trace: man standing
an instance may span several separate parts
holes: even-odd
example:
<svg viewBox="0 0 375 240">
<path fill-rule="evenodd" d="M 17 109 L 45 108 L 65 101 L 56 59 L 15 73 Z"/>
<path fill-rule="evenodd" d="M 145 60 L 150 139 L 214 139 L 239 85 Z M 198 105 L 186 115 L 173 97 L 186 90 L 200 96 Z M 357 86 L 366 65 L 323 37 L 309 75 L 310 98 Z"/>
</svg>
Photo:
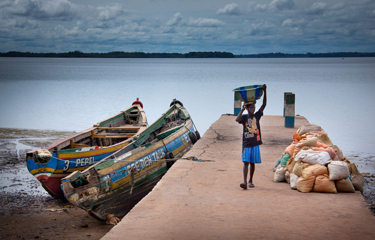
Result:
<svg viewBox="0 0 375 240">
<path fill-rule="evenodd" d="M 255 114 L 255 105 L 256 101 L 248 102 L 244 103 L 242 108 L 236 119 L 237 122 L 243 125 L 243 147 L 242 160 L 244 164 L 243 167 L 243 172 L 244 182 L 240 184 L 241 188 L 245 189 L 254 187 L 253 181 L 253 177 L 255 169 L 255 163 L 260 164 L 261 162 L 260 148 L 259 147 L 262 143 L 261 135 L 261 131 L 259 121 L 262 116 L 267 103 L 267 98 L 266 89 L 267 87 L 264 83 L 263 88 L 264 95 L 263 98 L 263 103 L 259 110 Z M 250 177 L 247 185 L 247 178 L 249 167 L 250 164 Z M 246 108 L 248 114 L 242 114 Z"/>
</svg>

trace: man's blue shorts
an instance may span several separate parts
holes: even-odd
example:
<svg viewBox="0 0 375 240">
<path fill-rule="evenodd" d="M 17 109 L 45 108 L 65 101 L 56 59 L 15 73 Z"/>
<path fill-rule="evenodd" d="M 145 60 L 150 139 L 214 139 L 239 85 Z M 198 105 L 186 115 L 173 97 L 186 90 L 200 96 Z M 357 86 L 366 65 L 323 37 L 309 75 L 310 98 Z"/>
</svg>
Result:
<svg viewBox="0 0 375 240">
<path fill-rule="evenodd" d="M 255 146 L 255 147 L 244 148 L 244 150 L 242 156 L 242 160 L 243 162 L 256 163 L 258 164 L 261 163 L 261 159 L 260 150 L 259 146 Z"/>
</svg>

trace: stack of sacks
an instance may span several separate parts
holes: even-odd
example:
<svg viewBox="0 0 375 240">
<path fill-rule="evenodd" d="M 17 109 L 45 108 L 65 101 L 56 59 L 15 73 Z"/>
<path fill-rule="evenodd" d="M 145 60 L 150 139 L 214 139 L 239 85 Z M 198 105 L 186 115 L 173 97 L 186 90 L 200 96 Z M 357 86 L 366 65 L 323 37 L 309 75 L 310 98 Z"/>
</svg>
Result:
<svg viewBox="0 0 375 240">
<path fill-rule="evenodd" d="M 287 181 L 290 185 L 292 189 L 296 189 L 301 192 L 322 192 L 326 193 L 349 192 L 355 192 L 355 190 L 363 191 L 364 178 L 359 172 L 355 165 L 343 157 L 342 151 L 332 143 L 327 134 L 321 127 L 315 124 L 307 124 L 300 127 L 293 135 L 293 142 L 286 148 L 284 153 L 281 158 L 280 164 L 276 169 L 274 177 L 274 181 L 279 182 Z"/>
</svg>

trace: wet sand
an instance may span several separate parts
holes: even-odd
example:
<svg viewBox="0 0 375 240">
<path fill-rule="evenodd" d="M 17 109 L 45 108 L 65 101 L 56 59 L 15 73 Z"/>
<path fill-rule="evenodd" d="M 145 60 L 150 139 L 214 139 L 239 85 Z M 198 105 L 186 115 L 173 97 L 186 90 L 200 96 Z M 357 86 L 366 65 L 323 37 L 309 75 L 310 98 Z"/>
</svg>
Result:
<svg viewBox="0 0 375 240">
<path fill-rule="evenodd" d="M 38 130 L 16 129 L 10 129 L 0 128 L 0 202 L 0 239 L 100 239 L 114 226 L 108 225 L 104 222 L 96 220 L 85 211 L 69 204 L 65 199 L 55 199 L 49 196 L 36 179 L 27 171 L 25 159 L 25 154 L 28 150 L 45 147 L 57 140 L 62 139 L 73 134 L 73 132 L 50 131 Z M 363 195 L 369 206 L 375 214 L 375 176 L 369 174 L 364 176 L 366 180 Z M 368 161 L 368 159 L 363 159 L 363 161 Z"/>
<path fill-rule="evenodd" d="M 37 179 L 30 174 L 27 169 L 25 159 L 26 152 L 35 148 L 44 148 L 57 140 L 62 139 L 73 134 L 73 132 L 47 131 L 39 130 L 15 129 L 8 129 L 0 128 L 0 209 L 0 239 L 53 239 L 57 240 L 68 239 L 101 239 L 113 226 L 93 218 L 85 211 L 77 207 L 71 205 L 64 199 L 54 199 L 43 189 Z"/>
</svg>

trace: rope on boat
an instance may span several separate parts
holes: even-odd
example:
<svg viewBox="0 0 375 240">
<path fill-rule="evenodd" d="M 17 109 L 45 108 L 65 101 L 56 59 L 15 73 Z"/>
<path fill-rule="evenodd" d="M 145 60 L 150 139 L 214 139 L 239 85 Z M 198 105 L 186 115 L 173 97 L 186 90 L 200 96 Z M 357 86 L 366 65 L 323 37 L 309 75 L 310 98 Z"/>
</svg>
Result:
<svg viewBox="0 0 375 240">
<path fill-rule="evenodd" d="M 195 157 L 189 157 L 185 158 L 177 158 L 167 159 L 153 160 L 153 162 L 165 162 L 181 160 L 187 160 L 201 162 L 215 162 L 215 160 L 209 160 L 199 159 Z M 117 162 L 134 162 L 137 160 L 122 160 L 112 159 L 110 160 L 115 160 Z M 60 159 L 52 156 L 52 158 L 54 158 L 58 160 L 59 161 L 69 161 L 69 163 L 76 163 L 76 161 Z"/>
</svg>

